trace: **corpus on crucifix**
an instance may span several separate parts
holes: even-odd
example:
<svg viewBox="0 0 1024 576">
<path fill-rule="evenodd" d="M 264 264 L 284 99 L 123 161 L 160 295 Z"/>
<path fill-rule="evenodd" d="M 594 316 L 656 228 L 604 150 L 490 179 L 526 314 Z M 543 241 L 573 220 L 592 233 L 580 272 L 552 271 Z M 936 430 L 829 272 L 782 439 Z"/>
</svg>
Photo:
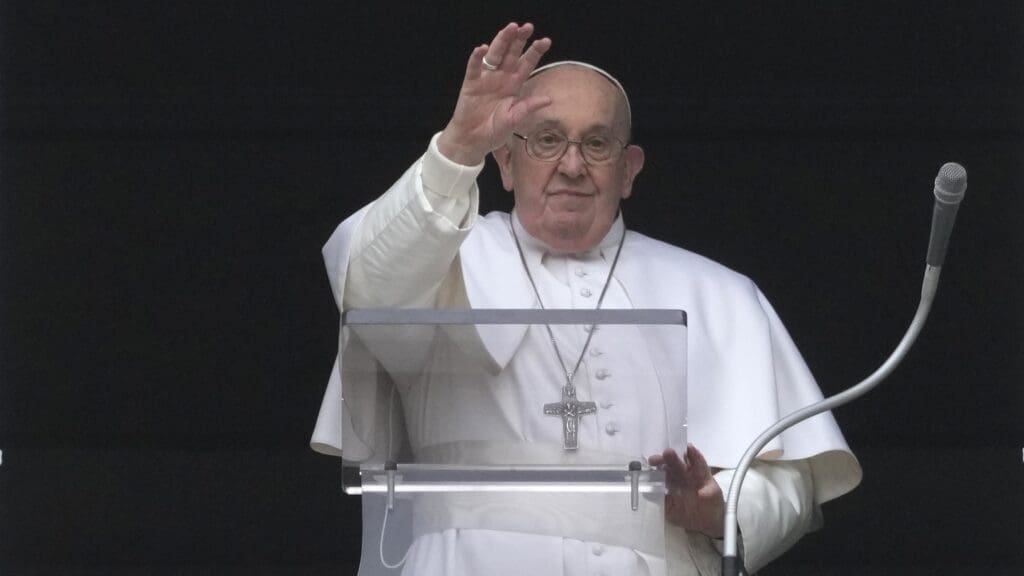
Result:
<svg viewBox="0 0 1024 576">
<path fill-rule="evenodd" d="M 562 398 L 560 402 L 544 404 L 544 414 L 561 416 L 563 427 L 563 449 L 568 450 L 574 450 L 578 448 L 578 431 L 580 418 L 585 415 L 596 413 L 597 407 L 595 402 L 581 401 L 577 399 L 575 386 L 567 385 L 562 387 Z"/>
</svg>

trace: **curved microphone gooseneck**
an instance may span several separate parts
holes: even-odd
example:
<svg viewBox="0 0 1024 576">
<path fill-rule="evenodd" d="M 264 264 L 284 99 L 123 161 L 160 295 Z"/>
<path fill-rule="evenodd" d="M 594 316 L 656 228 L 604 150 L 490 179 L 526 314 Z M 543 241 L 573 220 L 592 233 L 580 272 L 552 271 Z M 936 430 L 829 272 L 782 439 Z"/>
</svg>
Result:
<svg viewBox="0 0 1024 576">
<path fill-rule="evenodd" d="M 861 396 L 871 390 L 887 377 L 903 359 L 916 339 L 924 325 L 930 310 L 937 288 L 942 265 L 959 205 L 964 196 L 967 184 L 965 168 L 955 163 L 947 163 L 941 167 L 935 181 L 935 201 L 929 246 L 920 302 L 909 328 L 892 354 L 874 373 L 858 384 L 840 393 L 789 414 L 767 429 L 750 445 L 740 460 L 732 479 L 726 503 L 722 565 L 722 576 L 738 576 L 746 573 L 742 561 L 737 552 L 737 512 L 739 496 L 745 474 L 756 457 L 768 442 L 788 428 L 815 415 L 836 408 Z"/>
</svg>

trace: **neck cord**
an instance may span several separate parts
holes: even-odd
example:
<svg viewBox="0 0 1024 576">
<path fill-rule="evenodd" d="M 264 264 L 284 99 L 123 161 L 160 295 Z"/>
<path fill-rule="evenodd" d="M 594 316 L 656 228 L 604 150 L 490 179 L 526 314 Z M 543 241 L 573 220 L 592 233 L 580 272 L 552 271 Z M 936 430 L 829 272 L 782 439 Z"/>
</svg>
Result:
<svg viewBox="0 0 1024 576">
<path fill-rule="evenodd" d="M 568 389 L 575 390 L 573 379 L 581 364 L 593 336 L 596 325 L 592 324 L 588 332 L 588 336 L 577 360 L 571 371 L 567 368 L 552 330 L 549 324 L 545 324 L 550 339 L 559 362 L 566 375 L 566 385 Z M 510 227 L 520 259 L 541 309 L 545 309 L 540 293 L 528 266 L 518 237 L 516 233 L 514 224 L 510 219 Z M 601 305 L 611 283 L 624 243 L 626 230 L 624 226 L 608 275 L 601 292 L 595 309 L 600 309 Z M 517 217 L 513 214 L 512 218 Z"/>
<path fill-rule="evenodd" d="M 566 376 L 566 388 L 575 391 L 573 379 L 581 364 L 591 341 L 596 325 L 592 324 L 588 332 L 588 336 L 572 371 L 567 369 L 553 332 L 549 324 L 545 324 L 550 339 L 559 362 Z M 379 557 L 382 565 L 391 570 L 397 569 L 405 563 L 408 558 L 411 548 L 406 550 L 405 555 L 395 564 L 390 563 L 385 559 L 383 550 L 386 529 L 389 517 L 389 510 L 385 508 L 378 549 Z M 529 280 L 541 309 L 546 309 L 541 298 L 539 291 L 528 266 L 513 223 L 510 220 L 510 227 L 521 262 Z M 626 231 L 624 226 L 608 275 L 601 292 L 595 309 L 599 309 L 608 290 L 623 247 Z M 390 435 L 391 414 L 389 410 L 389 439 Z M 392 389 L 392 401 L 395 393 Z M 389 406 L 394 405 L 389 402 Z"/>
</svg>

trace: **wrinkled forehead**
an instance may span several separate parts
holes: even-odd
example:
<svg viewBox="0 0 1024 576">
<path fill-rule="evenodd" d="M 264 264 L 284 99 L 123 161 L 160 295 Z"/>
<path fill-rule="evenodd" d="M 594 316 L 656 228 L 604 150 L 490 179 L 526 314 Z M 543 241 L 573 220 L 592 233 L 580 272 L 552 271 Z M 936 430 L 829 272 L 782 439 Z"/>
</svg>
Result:
<svg viewBox="0 0 1024 576">
<path fill-rule="evenodd" d="M 624 115 L 626 131 L 631 133 L 631 109 L 628 97 L 621 83 L 613 76 L 599 67 L 584 62 L 567 60 L 549 63 L 534 70 L 530 75 L 524 88 L 529 89 L 538 82 L 538 76 L 553 70 L 559 72 L 569 72 L 573 70 L 591 72 L 608 82 L 613 88 Z"/>
</svg>

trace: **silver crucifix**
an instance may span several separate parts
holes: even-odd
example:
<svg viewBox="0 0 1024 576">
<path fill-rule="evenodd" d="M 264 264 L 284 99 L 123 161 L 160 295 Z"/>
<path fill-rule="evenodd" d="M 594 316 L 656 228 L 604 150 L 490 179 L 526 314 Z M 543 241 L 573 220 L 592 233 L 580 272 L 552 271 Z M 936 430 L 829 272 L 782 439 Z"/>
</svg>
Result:
<svg viewBox="0 0 1024 576">
<path fill-rule="evenodd" d="M 578 431 L 580 418 L 584 415 L 596 413 L 597 407 L 595 402 L 582 402 L 577 400 L 575 386 L 568 385 L 562 387 L 562 401 L 553 403 L 545 404 L 543 408 L 546 415 L 553 415 L 562 417 L 563 431 L 563 446 L 565 450 L 574 450 L 578 448 Z"/>
</svg>

